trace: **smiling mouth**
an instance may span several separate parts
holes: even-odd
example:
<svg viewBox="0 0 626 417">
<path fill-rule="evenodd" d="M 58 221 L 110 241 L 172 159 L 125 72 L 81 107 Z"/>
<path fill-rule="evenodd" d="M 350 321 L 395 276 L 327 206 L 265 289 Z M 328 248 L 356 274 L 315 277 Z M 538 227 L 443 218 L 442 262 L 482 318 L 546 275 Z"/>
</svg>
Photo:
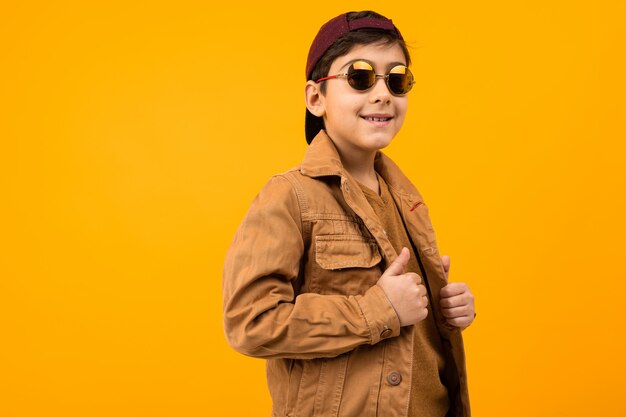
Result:
<svg viewBox="0 0 626 417">
<path fill-rule="evenodd" d="M 362 116 L 362 118 L 368 121 L 379 122 L 386 122 L 392 119 L 392 117 L 376 117 L 366 116 Z"/>
</svg>

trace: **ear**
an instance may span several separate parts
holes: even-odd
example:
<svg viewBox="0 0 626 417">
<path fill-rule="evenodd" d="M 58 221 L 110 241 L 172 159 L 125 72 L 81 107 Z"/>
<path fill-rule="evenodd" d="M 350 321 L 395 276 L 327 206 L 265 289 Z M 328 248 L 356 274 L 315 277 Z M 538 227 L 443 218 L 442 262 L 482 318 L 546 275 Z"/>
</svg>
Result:
<svg viewBox="0 0 626 417">
<path fill-rule="evenodd" d="M 325 114 L 324 97 L 320 90 L 320 84 L 310 80 L 305 84 L 305 100 L 307 109 L 314 115 L 318 117 L 323 117 Z"/>
</svg>

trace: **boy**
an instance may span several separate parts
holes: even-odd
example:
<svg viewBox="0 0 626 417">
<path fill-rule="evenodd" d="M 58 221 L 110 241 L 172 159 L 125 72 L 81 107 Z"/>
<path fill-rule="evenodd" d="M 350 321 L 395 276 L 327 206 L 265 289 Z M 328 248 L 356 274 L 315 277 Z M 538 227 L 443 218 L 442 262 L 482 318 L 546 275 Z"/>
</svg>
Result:
<svg viewBox="0 0 626 417">
<path fill-rule="evenodd" d="M 247 355 L 267 358 L 267 379 L 273 402 L 272 416 L 360 416 L 470 416 L 461 330 L 469 325 L 475 317 L 472 293 L 464 283 L 447 284 L 449 257 L 440 258 L 425 204 L 414 186 L 380 150 L 388 145 L 401 127 L 407 108 L 407 94 L 413 85 L 409 55 L 400 32 L 389 19 L 370 11 L 342 14 L 323 25 L 310 48 L 306 70 L 306 138 L 310 145 L 301 166 L 273 177 L 255 199 L 234 238 L 223 268 L 224 321 L 227 339 L 235 349 Z"/>
</svg>

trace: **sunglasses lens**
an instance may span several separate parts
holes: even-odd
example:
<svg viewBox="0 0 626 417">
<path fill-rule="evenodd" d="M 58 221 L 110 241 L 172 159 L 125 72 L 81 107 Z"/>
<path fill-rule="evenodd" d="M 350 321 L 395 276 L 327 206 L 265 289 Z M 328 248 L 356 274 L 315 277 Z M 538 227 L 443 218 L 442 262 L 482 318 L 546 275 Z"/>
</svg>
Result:
<svg viewBox="0 0 626 417">
<path fill-rule="evenodd" d="M 367 90 L 375 84 L 377 76 L 373 68 L 368 62 L 362 61 L 355 61 L 349 68 L 346 77 L 349 84 L 352 88 L 362 91 Z M 385 78 L 388 87 L 392 94 L 397 95 L 402 95 L 406 94 L 411 90 L 414 83 L 413 76 L 410 70 L 405 65 L 397 65 L 391 69 Z"/>
<path fill-rule="evenodd" d="M 376 77 L 375 72 L 369 63 L 361 61 L 357 61 L 350 66 L 347 74 L 347 78 L 349 85 L 357 90 L 366 90 L 374 85 Z"/>
<path fill-rule="evenodd" d="M 409 69 L 402 65 L 392 68 L 388 76 L 387 83 L 390 90 L 393 94 L 402 95 L 408 93 L 411 89 L 413 85 L 413 76 Z"/>
</svg>

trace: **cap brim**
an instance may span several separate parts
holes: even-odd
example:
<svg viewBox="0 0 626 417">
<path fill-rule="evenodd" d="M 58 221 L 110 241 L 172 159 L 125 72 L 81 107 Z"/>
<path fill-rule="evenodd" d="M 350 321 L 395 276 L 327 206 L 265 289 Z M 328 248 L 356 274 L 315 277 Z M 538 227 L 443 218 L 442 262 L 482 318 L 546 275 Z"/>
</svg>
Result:
<svg viewBox="0 0 626 417">
<path fill-rule="evenodd" d="M 315 116 L 306 108 L 305 125 L 305 134 L 307 143 L 310 144 L 317 134 L 325 127 L 324 125 L 323 118 Z"/>
</svg>

